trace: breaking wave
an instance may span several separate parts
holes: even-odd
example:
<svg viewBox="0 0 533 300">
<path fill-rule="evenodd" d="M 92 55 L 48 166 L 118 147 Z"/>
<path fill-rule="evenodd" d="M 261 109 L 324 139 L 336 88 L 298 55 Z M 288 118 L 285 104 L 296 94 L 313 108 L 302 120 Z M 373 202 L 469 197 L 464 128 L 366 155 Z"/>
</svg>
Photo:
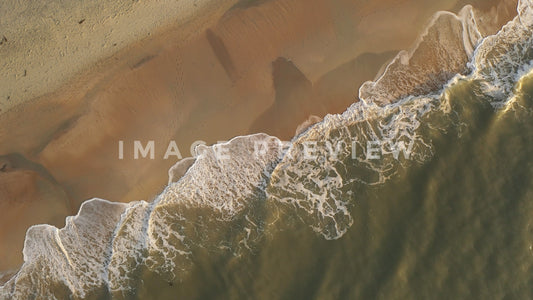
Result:
<svg viewBox="0 0 533 300">
<path fill-rule="evenodd" d="M 140 274 L 150 272 L 169 281 L 182 280 L 194 266 L 194 257 L 200 253 L 229 253 L 236 257 L 255 250 L 266 236 L 275 234 L 279 224 L 301 221 L 326 239 L 340 239 L 353 223 L 351 212 L 364 189 L 378 188 L 409 168 L 422 165 L 433 157 L 435 145 L 432 136 L 464 121 L 456 110 L 461 104 L 450 100 L 449 94 L 467 84 L 487 99 L 487 103 L 498 109 L 506 106 L 518 90 L 517 83 L 533 68 L 533 0 L 521 0 L 518 6 L 518 15 L 496 34 L 484 37 L 472 8 L 468 5 L 458 16 L 448 13 L 438 13 L 412 52 L 401 52 L 377 81 L 365 83 L 360 91 L 360 101 L 355 103 L 342 114 L 328 116 L 285 144 L 275 137 L 259 134 L 235 138 L 227 143 L 198 149 L 198 157 L 171 169 L 169 183 L 165 190 L 152 202 L 141 201 L 125 204 L 95 199 L 84 202 L 77 215 L 67 218 L 65 227 L 61 229 L 48 225 L 33 226 L 28 230 L 24 247 L 24 264 L 15 276 L 0 288 L 0 298 L 31 298 L 60 299 L 70 297 L 108 296 L 125 297 L 134 294 L 142 280 Z M 313 160 L 303 157 L 306 145 L 313 145 Z M 218 153 L 224 148 L 231 154 L 231 159 L 219 159 Z M 379 152 L 379 159 L 368 159 L 371 150 Z M 437 59 L 428 66 L 424 59 L 430 55 Z"/>
</svg>

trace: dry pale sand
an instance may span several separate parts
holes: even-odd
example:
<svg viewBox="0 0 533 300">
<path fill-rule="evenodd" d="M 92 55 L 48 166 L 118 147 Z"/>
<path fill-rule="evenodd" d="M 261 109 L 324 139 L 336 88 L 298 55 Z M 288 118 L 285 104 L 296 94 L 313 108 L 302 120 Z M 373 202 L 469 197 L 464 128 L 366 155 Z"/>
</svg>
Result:
<svg viewBox="0 0 533 300">
<path fill-rule="evenodd" d="M 125 0 L 103 1 L 23 1 L 7 0 L 0 2 L 0 66 L 0 112 L 5 111 L 20 103 L 56 90 L 87 69 L 93 67 L 98 62 L 115 54 L 119 49 L 128 48 L 131 44 L 149 37 L 160 32 L 162 28 L 190 23 L 194 19 L 195 23 L 199 21 L 198 15 L 206 16 L 212 14 L 214 10 L 226 10 L 238 0 L 211 0 L 177 1 L 171 0 L 149 1 Z"/>
<path fill-rule="evenodd" d="M 30 224 L 49 223 L 61 225 L 63 216 L 75 213 L 82 201 L 96 196 L 114 201 L 151 200 L 168 181 L 167 170 L 176 162 L 176 158 L 162 159 L 169 142 L 175 139 L 184 157 L 189 155 L 189 145 L 198 139 L 210 143 L 249 133 L 265 132 L 284 138 L 291 138 L 298 125 L 313 115 L 341 112 L 357 99 L 358 87 L 367 80 L 372 80 L 385 63 L 391 60 L 397 52 L 412 45 L 432 14 L 439 10 L 458 11 L 466 2 L 456 0 L 437 1 L 405 0 L 370 1 L 328 0 L 272 0 L 241 3 L 228 10 L 232 2 L 203 3 L 202 16 L 173 27 L 154 23 L 149 32 L 161 26 L 166 28 L 147 38 L 143 26 L 131 30 L 138 35 L 127 36 L 128 28 L 103 21 L 85 31 L 85 36 L 70 40 L 63 59 L 48 61 L 49 55 L 42 56 L 42 66 L 31 69 L 39 75 L 21 80 L 1 80 L 0 91 L 20 95 L 21 105 L 6 104 L 0 115 L 0 154 L 6 166 L 0 173 L 0 239 L 0 258 L 0 270 L 18 267 L 22 258 L 23 233 Z M 155 141 L 155 159 L 133 160 L 133 140 Z M 84 44 L 84 40 L 90 37 L 112 45 L 115 39 L 104 32 L 118 32 L 124 48 L 116 51 Z M 2 72 L 13 75 L 25 58 L 15 50 L 4 50 L 10 60 Z M 496 14 L 497 1 L 483 1 L 482 9 L 503 17 L 494 21 L 500 24 L 511 18 L 512 12 Z M 124 140 L 124 159 L 118 159 L 118 140 Z M 35 27 L 47 31 L 53 25 L 45 23 Z M 157 17 L 157 5 L 145 14 Z M 28 60 L 40 66 L 40 58 L 31 56 Z M 143 13 L 135 10 L 136 17 L 148 22 Z M 47 49 L 52 46 L 43 42 L 35 45 Z M 75 21 L 73 27 L 90 23 L 89 19 L 79 24 Z M 41 85 L 42 76 L 53 78 Z M 32 85 L 31 93 L 20 92 Z M 176 20 L 175 13 L 164 20 Z M 56 32 L 70 31 L 68 26 Z M 100 58 L 97 64 L 88 63 Z"/>
</svg>

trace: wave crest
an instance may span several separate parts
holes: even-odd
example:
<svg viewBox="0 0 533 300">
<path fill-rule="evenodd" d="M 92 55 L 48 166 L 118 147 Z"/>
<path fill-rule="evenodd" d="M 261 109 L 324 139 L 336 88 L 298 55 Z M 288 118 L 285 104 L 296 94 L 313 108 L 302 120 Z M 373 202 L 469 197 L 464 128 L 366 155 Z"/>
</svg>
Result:
<svg viewBox="0 0 533 300">
<path fill-rule="evenodd" d="M 441 58 L 434 68 L 424 68 L 424 55 L 419 57 L 407 52 L 402 53 L 392 62 L 378 81 L 363 85 L 360 93 L 362 101 L 354 104 L 341 115 L 330 115 L 293 139 L 292 147 L 281 147 L 277 138 L 262 134 L 235 138 L 230 142 L 203 148 L 200 156 L 178 176 L 170 178 L 168 187 L 151 203 L 142 201 L 128 204 L 112 203 L 98 198 L 83 203 L 77 216 L 67 218 L 66 226 L 61 230 L 48 225 L 34 226 L 28 230 L 24 250 L 24 263 L 19 272 L 0 289 L 1 298 L 19 298 L 42 297 L 53 299 L 73 296 L 104 295 L 130 293 L 138 284 L 140 272 L 148 271 L 160 274 L 169 280 L 185 276 L 192 265 L 191 257 L 203 249 L 238 255 L 240 250 L 252 250 L 269 226 L 265 216 L 273 206 L 291 209 L 311 227 L 328 239 L 340 238 L 354 222 L 350 213 L 360 189 L 385 183 L 401 169 L 424 162 L 433 155 L 432 141 L 420 133 L 420 129 L 430 127 L 427 115 L 432 112 L 450 113 L 446 106 L 446 92 L 439 91 L 447 83 L 452 86 L 458 79 L 483 82 L 483 92 L 493 96 L 493 105 L 504 104 L 511 94 L 516 82 L 531 66 L 532 55 L 533 5 L 532 0 L 521 0 L 518 6 L 519 15 L 495 35 L 482 38 L 472 7 L 465 7 L 458 16 L 440 12 L 433 20 L 433 25 L 444 23 L 447 46 L 441 44 L 438 26 L 430 27 L 417 46 L 417 52 Z M 365 152 L 365 143 L 378 140 L 383 159 L 374 161 L 352 156 L 352 147 L 340 147 L 334 159 L 329 159 L 337 144 L 355 145 Z M 301 158 L 301 148 L 307 142 L 328 143 L 334 148 L 320 147 L 316 150 L 317 159 L 311 160 Z M 412 150 L 409 159 L 400 158 L 397 146 L 401 143 Z M 217 154 L 226 147 L 233 157 L 220 161 Z M 257 144 L 266 145 L 262 156 L 256 156 Z M 471 75 L 465 75 L 467 65 L 474 69 Z"/>
</svg>

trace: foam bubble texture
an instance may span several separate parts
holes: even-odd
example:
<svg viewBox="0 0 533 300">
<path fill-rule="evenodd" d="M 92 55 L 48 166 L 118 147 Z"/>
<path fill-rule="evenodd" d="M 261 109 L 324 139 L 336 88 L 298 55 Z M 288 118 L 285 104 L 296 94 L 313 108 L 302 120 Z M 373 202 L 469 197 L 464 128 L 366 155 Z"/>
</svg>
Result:
<svg viewBox="0 0 533 300">
<path fill-rule="evenodd" d="M 113 203 L 98 198 L 85 202 L 76 216 L 67 218 L 66 226 L 60 229 L 47 225 L 32 226 L 27 233 L 24 250 L 24 263 L 19 272 L 0 288 L 0 299 L 27 298 L 64 299 L 72 296 L 82 298 L 97 291 L 102 295 L 124 292 L 139 284 L 137 272 L 141 266 L 170 277 L 188 270 L 192 263 L 191 258 L 199 247 L 233 252 L 238 247 L 251 248 L 254 241 L 259 239 L 264 226 L 254 212 L 254 207 L 272 203 L 293 209 L 311 227 L 328 239 L 341 238 L 353 222 L 350 210 L 358 196 L 358 191 L 368 185 L 382 185 L 402 168 L 425 162 L 433 153 L 432 142 L 418 133 L 427 123 L 427 115 L 435 111 L 450 112 L 446 104 L 446 93 L 441 91 L 420 96 L 404 95 L 405 90 L 394 90 L 394 85 L 412 84 L 403 66 L 393 77 L 403 79 L 386 87 L 395 91 L 391 94 L 377 92 L 380 82 L 370 83 L 362 91 L 363 101 L 353 104 L 344 114 L 330 115 L 293 139 L 292 147 L 281 147 L 279 139 L 262 134 L 236 138 L 227 143 L 204 148 L 193 164 L 175 174 L 179 174 L 153 202 Z M 519 16 L 505 26 L 498 34 L 484 38 L 472 53 L 480 38 L 471 9 L 464 9 L 458 17 L 441 12 L 434 21 L 444 20 L 453 26 L 447 28 L 459 36 L 461 55 L 473 57 L 470 66 L 474 71 L 471 75 L 458 75 L 447 84 L 452 85 L 459 80 L 482 81 L 486 93 L 494 97 L 494 103 L 510 100 L 515 83 L 531 69 L 532 51 L 533 1 L 521 0 L 518 7 Z M 368 141 L 378 141 L 382 160 L 364 159 Z M 316 142 L 315 159 L 304 159 L 302 149 L 307 142 Z M 403 52 L 392 65 L 412 63 L 412 58 Z M 353 140 L 360 155 L 351 159 Z M 395 72 L 390 66 L 380 80 Z M 445 53 L 442 47 L 437 47 L 433 56 Z M 234 222 L 239 226 L 225 226 Z M 410 159 L 404 158 L 406 150 Z"/>
</svg>

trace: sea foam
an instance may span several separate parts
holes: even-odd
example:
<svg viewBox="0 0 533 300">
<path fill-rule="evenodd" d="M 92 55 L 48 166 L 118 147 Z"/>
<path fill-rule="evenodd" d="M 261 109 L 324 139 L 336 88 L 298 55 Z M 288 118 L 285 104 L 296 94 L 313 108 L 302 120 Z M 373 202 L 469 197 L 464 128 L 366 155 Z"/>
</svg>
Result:
<svg viewBox="0 0 533 300">
<path fill-rule="evenodd" d="M 171 174 L 167 188 L 152 202 L 142 201 L 124 204 L 95 199 L 84 202 L 77 216 L 67 218 L 66 226 L 60 229 L 47 225 L 32 226 L 27 233 L 24 250 L 24 264 L 16 275 L 0 288 L 0 298 L 35 298 L 60 299 L 71 295 L 81 298 L 94 294 L 101 295 L 126 294 L 140 284 L 139 274 L 144 268 L 172 280 L 185 276 L 193 265 L 191 259 L 198 249 L 236 253 L 241 249 L 253 249 L 254 242 L 259 240 L 268 225 L 257 212 L 275 205 L 292 211 L 312 228 L 327 239 L 341 238 L 354 222 L 350 212 L 355 203 L 360 188 L 382 185 L 395 176 L 399 169 L 425 163 L 434 153 L 432 141 L 418 133 L 430 112 L 440 111 L 450 114 L 446 101 L 446 90 L 460 81 L 479 81 L 483 83 L 485 93 L 492 96 L 494 107 L 502 107 L 508 101 L 519 78 L 531 70 L 533 15 L 533 1 L 521 0 L 518 6 L 519 15 L 494 36 L 482 37 L 472 7 L 467 7 L 457 16 L 447 13 L 438 13 L 414 51 L 400 53 L 378 80 L 364 85 L 361 89 L 361 100 L 339 115 L 329 115 L 294 138 L 290 146 L 280 147 L 279 139 L 263 134 L 238 137 L 227 143 L 204 147 L 194 162 Z M 341 147 L 334 160 L 319 149 L 316 161 L 301 158 L 300 146 L 305 142 L 354 144 L 364 151 L 364 142 L 379 140 L 383 160 L 369 161 L 353 156 L 347 147 Z M 446 70 L 441 76 L 423 72 L 416 51 L 451 60 L 457 59 L 464 65 L 435 65 Z M 453 48 L 433 43 L 441 22 L 447 23 L 446 32 L 452 32 Z M 411 145 L 409 158 L 395 155 L 400 144 Z M 227 147 L 232 157 L 221 161 L 216 154 Z M 255 155 L 257 142 L 268 145 L 262 156 Z"/>
</svg>

